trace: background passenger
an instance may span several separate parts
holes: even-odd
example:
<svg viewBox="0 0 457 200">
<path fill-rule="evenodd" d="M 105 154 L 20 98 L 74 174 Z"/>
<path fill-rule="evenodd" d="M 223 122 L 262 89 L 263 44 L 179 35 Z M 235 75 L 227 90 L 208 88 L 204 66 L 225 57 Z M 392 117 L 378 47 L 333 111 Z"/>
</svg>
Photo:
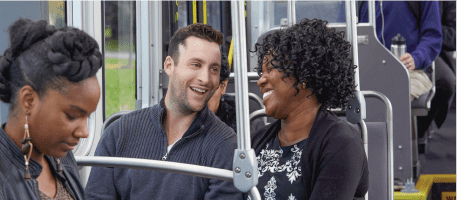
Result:
<svg viewBox="0 0 457 200">
<path fill-rule="evenodd" d="M 230 67 L 226 57 L 222 52 L 221 55 L 222 57 L 221 62 L 222 68 L 219 88 L 216 91 L 213 96 L 208 102 L 208 106 L 210 110 L 214 112 L 218 118 L 232 128 L 235 132 L 237 131 L 236 124 L 236 111 L 235 96 L 231 95 L 225 94 L 227 85 L 229 80 L 228 80 L 230 73 Z M 265 123 L 260 119 L 255 119 L 250 125 L 250 132 L 252 133 L 257 130 L 265 126 Z"/>
<path fill-rule="evenodd" d="M 456 48 L 456 1 L 439 1 L 440 15 L 443 38 L 441 53 L 439 55 L 435 60 L 435 69 L 436 91 L 434 98 L 432 99 L 430 111 L 428 112 L 427 116 L 417 116 L 418 137 L 423 137 L 433 120 L 439 129 L 445 121 L 448 111 L 451 106 L 456 89 L 455 87 L 456 82 L 455 67 L 456 60 L 454 55 Z"/>
<path fill-rule="evenodd" d="M 219 86 L 221 73 L 228 70 L 222 69 L 220 46 L 223 41 L 223 34 L 209 25 L 201 24 L 193 24 L 176 31 L 170 41 L 169 54 L 164 63 L 164 68 L 169 78 L 169 88 L 164 98 L 156 105 L 127 114 L 111 124 L 104 132 L 95 152 L 95 156 L 104 156 L 138 158 L 178 162 L 232 170 L 233 151 L 236 147 L 236 136 L 233 130 L 217 118 L 208 108 L 207 103 Z M 132 169 L 109 168 L 93 167 L 91 172 L 86 190 L 86 198 L 91 199 L 229 199 L 241 199 L 243 194 L 235 188 L 232 182 L 173 173 Z"/>
<path fill-rule="evenodd" d="M 430 91 L 422 89 L 421 83 L 428 83 L 431 89 L 431 83 L 427 76 L 423 76 L 423 71 L 416 71 L 427 69 L 440 52 L 443 38 L 440 20 L 438 1 L 422 1 L 418 2 L 398 1 L 382 1 L 382 7 L 379 1 L 375 3 L 376 11 L 376 30 L 379 41 L 388 49 L 390 49 L 392 38 L 399 33 L 406 39 L 407 52 L 399 58 L 409 71 L 411 80 L 411 90 L 412 100 L 420 95 Z M 361 2 L 360 19 L 361 22 L 368 22 L 368 15 L 367 2 Z"/>
<path fill-rule="evenodd" d="M 260 44 L 256 43 L 256 50 L 259 60 L 257 70 L 260 77 L 257 83 L 263 95 L 263 102 L 267 115 L 273 117 L 278 120 L 252 134 L 252 145 L 256 152 L 259 170 L 259 182 L 257 186 L 262 198 L 291 199 L 363 199 L 368 189 L 368 166 L 361 136 L 350 126 L 331 112 L 327 108 L 346 108 L 349 99 L 355 88 L 354 81 L 354 68 L 350 56 L 350 45 L 344 38 L 344 32 L 336 32 L 334 28 L 327 28 L 327 22 L 319 19 L 305 19 L 291 27 L 274 32 L 266 36 Z"/>
<path fill-rule="evenodd" d="M 96 109 L 100 96 L 100 88 L 95 75 L 102 63 L 102 57 L 97 42 L 84 32 L 72 27 L 67 27 L 56 30 L 54 26 L 49 25 L 43 20 L 35 22 L 27 19 L 20 19 L 9 28 L 10 40 L 10 46 L 0 58 L 0 100 L 10 105 L 9 115 L 7 123 L 2 125 L 0 132 L 0 199 L 19 199 L 23 200 L 32 199 L 84 199 L 84 191 L 75 168 L 76 162 L 71 151 L 78 143 L 80 138 L 88 138 L 87 117 Z"/>
</svg>

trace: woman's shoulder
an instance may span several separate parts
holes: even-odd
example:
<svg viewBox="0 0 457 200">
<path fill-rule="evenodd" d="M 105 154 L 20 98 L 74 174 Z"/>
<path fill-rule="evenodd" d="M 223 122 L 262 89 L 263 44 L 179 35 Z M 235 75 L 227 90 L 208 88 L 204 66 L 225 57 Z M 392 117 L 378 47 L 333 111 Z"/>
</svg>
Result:
<svg viewBox="0 0 457 200">
<path fill-rule="evenodd" d="M 315 125 L 316 126 L 314 132 L 317 132 L 314 134 L 320 136 L 324 139 L 347 139 L 361 141 L 361 135 L 356 125 L 352 126 L 346 121 L 337 117 L 337 116 L 329 111 L 325 111 Z"/>
</svg>

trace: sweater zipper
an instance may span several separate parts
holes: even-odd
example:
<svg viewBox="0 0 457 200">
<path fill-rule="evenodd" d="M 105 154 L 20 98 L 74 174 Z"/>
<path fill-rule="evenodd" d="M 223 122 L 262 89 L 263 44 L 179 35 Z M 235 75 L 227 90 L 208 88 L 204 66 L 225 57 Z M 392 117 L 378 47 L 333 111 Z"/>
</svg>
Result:
<svg viewBox="0 0 457 200">
<path fill-rule="evenodd" d="M 166 153 L 162 158 L 161 160 L 164 161 L 166 161 L 167 158 L 169 153 L 168 148 L 167 146 L 167 150 Z M 174 143 L 173 147 L 177 145 L 182 139 L 183 141 L 183 138 L 179 138 L 181 139 L 177 139 L 179 140 L 175 143 Z M 170 150 L 171 152 L 171 149 Z"/>
<path fill-rule="evenodd" d="M 167 159 L 168 153 L 167 151 L 166 154 L 162 157 L 162 161 L 165 161 Z"/>
<path fill-rule="evenodd" d="M 205 126 L 203 124 L 202 128 L 201 128 L 194 134 L 189 137 L 185 138 L 182 138 L 177 141 L 173 146 L 174 147 L 178 144 L 183 140 L 186 139 L 191 138 L 197 135 L 203 130 Z M 167 150 L 165 155 L 163 156 L 161 160 L 164 161 L 166 161 L 167 157 L 168 159 L 168 154 L 169 154 L 168 150 Z M 170 150 L 171 152 L 171 149 Z"/>
</svg>

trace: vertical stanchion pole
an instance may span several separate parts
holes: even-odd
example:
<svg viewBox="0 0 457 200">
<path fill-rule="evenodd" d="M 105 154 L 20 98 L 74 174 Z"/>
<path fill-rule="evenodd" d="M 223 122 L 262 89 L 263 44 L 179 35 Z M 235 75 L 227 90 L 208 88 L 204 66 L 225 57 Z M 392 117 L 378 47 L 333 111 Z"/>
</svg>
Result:
<svg viewBox="0 0 457 200">
<path fill-rule="evenodd" d="M 231 1 L 231 6 L 232 22 L 234 58 L 232 63 L 234 68 L 235 76 L 236 113 L 237 125 L 237 133 L 238 149 L 235 150 L 233 163 L 234 185 L 237 189 L 243 192 L 251 191 L 251 194 L 259 194 L 253 191 L 257 190 L 256 186 L 258 182 L 258 168 L 254 150 L 251 149 L 250 136 L 250 131 L 249 127 L 250 123 L 249 118 L 248 84 L 247 73 L 247 61 L 246 34 L 244 8 L 244 1 Z M 259 195 L 253 195 L 252 199 L 260 199 Z"/>
<path fill-rule="evenodd" d="M 350 6 L 351 10 L 350 14 L 351 14 L 350 22 L 351 26 L 350 25 L 351 31 L 351 38 L 352 48 L 353 60 L 353 64 L 357 66 L 357 67 L 355 70 L 355 77 L 356 91 L 360 91 L 359 71 L 358 50 L 357 30 L 357 24 L 356 20 L 357 18 L 355 14 L 356 14 L 356 10 L 355 1 L 350 1 Z"/>
<path fill-rule="evenodd" d="M 238 149 L 242 150 L 246 150 L 251 149 L 250 138 L 249 120 L 249 116 L 248 109 L 249 111 L 248 93 L 248 89 L 247 85 L 248 81 L 247 76 L 247 55 L 245 35 L 246 35 L 244 15 L 244 6 L 243 2 L 239 3 L 238 1 L 232 1 L 232 25 L 234 44 L 234 57 L 233 62 L 235 77 L 235 86 L 236 104 L 237 122 L 238 144 Z"/>
<path fill-rule="evenodd" d="M 289 26 L 293 26 L 291 25 L 296 24 L 296 19 L 295 0 L 288 0 L 287 10 L 288 16 L 288 22 Z"/>
</svg>

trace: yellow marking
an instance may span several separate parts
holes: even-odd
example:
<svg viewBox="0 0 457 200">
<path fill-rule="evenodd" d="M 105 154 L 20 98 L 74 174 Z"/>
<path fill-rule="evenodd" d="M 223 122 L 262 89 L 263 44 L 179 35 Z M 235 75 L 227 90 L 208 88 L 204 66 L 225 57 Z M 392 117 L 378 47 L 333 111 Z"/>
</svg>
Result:
<svg viewBox="0 0 457 200">
<path fill-rule="evenodd" d="M 203 24 L 207 24 L 207 14 L 206 1 L 203 1 Z"/>
<path fill-rule="evenodd" d="M 197 2 L 195 1 L 193 1 L 193 23 L 197 23 Z"/>
<path fill-rule="evenodd" d="M 177 13 L 179 13 L 177 10 L 176 14 L 176 18 L 175 22 L 177 22 L 179 19 L 179 14 Z M 176 2 L 176 6 L 178 7 L 178 1 L 174 1 Z M 177 7 L 177 9 L 178 9 L 178 8 Z"/>
<path fill-rule="evenodd" d="M 232 37 L 230 45 L 228 57 L 229 68 L 231 71 L 233 56 L 233 52 L 234 51 L 233 47 L 234 49 L 233 44 L 233 37 Z"/>
<path fill-rule="evenodd" d="M 441 200 L 456 200 L 456 192 L 443 191 L 441 194 Z"/>
<path fill-rule="evenodd" d="M 433 183 L 456 183 L 456 175 L 454 174 L 437 174 L 433 175 L 420 175 L 419 180 L 416 185 L 415 188 L 419 190 L 419 192 L 417 193 L 410 193 L 394 192 L 394 199 L 397 200 L 406 200 L 406 199 L 410 200 L 415 199 L 422 200 L 426 200 L 431 190 Z"/>
</svg>

